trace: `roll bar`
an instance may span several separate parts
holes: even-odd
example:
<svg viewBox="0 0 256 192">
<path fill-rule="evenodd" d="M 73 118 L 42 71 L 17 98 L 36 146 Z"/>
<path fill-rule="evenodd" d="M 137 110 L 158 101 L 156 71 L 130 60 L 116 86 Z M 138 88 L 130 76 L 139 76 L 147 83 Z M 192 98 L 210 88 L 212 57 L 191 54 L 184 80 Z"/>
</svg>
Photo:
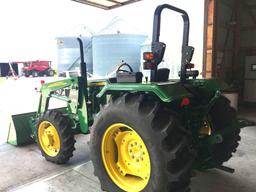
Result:
<svg viewBox="0 0 256 192">
<path fill-rule="evenodd" d="M 193 53 L 194 49 L 192 51 L 192 47 L 190 47 L 188 46 L 189 38 L 189 34 L 190 24 L 189 17 L 186 11 L 183 10 L 176 7 L 172 6 L 168 4 L 162 4 L 164 5 L 159 5 L 156 9 L 154 15 L 153 31 L 152 42 L 153 40 L 152 44 L 157 43 L 159 43 L 160 32 L 161 26 L 161 18 L 162 12 L 164 9 L 168 9 L 173 11 L 176 12 L 180 13 L 183 19 L 184 23 L 183 35 L 182 50 L 181 67 L 181 71 L 180 76 L 181 82 L 184 82 L 186 79 L 186 65 L 188 62 L 188 60 L 191 61 Z M 157 71 L 157 67 L 156 65 L 156 69 L 151 71 L 151 76 L 155 79 Z M 188 56 L 188 53 L 192 53 L 190 54 Z"/>
</svg>

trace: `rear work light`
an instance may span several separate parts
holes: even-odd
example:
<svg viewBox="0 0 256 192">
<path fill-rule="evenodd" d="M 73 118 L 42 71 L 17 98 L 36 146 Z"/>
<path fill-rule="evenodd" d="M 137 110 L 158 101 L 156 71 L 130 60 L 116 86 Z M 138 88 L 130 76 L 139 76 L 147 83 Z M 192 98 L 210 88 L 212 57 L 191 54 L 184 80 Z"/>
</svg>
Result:
<svg viewBox="0 0 256 192">
<path fill-rule="evenodd" d="M 188 63 L 186 66 L 187 69 L 191 69 L 195 68 L 195 64 L 191 63 Z"/>
<path fill-rule="evenodd" d="M 164 55 L 166 47 L 166 45 L 164 43 L 160 42 L 153 42 L 151 46 L 152 46 L 151 49 L 153 51 L 149 52 L 144 52 L 143 55 L 143 59 L 145 60 L 144 65 L 144 69 L 155 70 L 156 70 L 158 65 L 162 62 Z"/>
<path fill-rule="evenodd" d="M 143 59 L 146 61 L 152 61 L 154 58 L 154 54 L 151 52 L 144 52 L 143 55 Z"/>
<path fill-rule="evenodd" d="M 143 58 L 145 61 L 143 64 L 144 69 L 146 70 L 150 69 L 148 70 L 152 70 L 155 69 L 156 65 L 154 61 L 154 54 L 151 52 L 144 52 L 143 54 Z"/>
</svg>

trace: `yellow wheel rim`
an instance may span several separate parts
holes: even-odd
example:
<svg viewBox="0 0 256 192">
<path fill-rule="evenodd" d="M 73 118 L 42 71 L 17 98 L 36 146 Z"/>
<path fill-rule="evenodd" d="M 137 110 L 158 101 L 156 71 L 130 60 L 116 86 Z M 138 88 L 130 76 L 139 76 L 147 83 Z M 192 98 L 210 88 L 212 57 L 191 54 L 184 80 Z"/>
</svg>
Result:
<svg viewBox="0 0 256 192">
<path fill-rule="evenodd" d="M 206 136 L 211 136 L 212 134 L 212 128 L 210 122 L 208 120 L 204 120 L 203 125 L 200 129 L 200 135 L 203 136 L 201 135 Z"/>
<path fill-rule="evenodd" d="M 124 124 L 118 123 L 114 124 L 107 128 L 102 140 L 101 149 L 102 157 L 104 165 L 108 174 L 114 183 L 123 190 L 129 192 L 135 192 L 142 191 L 147 185 L 149 181 L 151 169 L 150 160 L 149 154 L 147 148 L 142 139 L 134 129 Z"/>
<path fill-rule="evenodd" d="M 47 121 L 44 121 L 40 123 L 38 130 L 38 138 L 40 145 L 43 150 L 48 156 L 55 157 L 59 153 L 60 149 L 60 140 L 59 135 L 54 125 L 51 123 Z"/>
</svg>

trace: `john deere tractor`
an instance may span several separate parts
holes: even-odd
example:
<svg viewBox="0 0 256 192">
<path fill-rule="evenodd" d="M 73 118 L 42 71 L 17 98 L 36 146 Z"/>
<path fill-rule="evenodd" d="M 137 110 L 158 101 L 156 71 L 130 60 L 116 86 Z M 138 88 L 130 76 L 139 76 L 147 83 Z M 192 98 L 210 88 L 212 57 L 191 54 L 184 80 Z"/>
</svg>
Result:
<svg viewBox="0 0 256 192">
<path fill-rule="evenodd" d="M 230 101 L 221 94 L 227 87 L 221 81 L 213 79 L 197 79 L 198 73 L 191 64 L 194 48 L 188 45 L 189 39 L 189 17 L 185 11 L 167 4 L 157 6 L 154 15 L 152 45 L 151 52 L 144 53 L 144 69 L 151 71 L 150 79 L 146 82 L 142 82 L 142 72 L 133 72 L 131 67 L 126 63 L 120 66 L 116 73 L 116 77 L 108 79 L 87 81 L 86 66 L 84 59 L 82 41 L 78 39 L 81 57 L 81 76 L 44 84 L 41 89 L 41 94 L 39 108 L 35 116 L 36 122 L 29 135 L 36 140 L 43 156 L 49 161 L 59 164 L 66 163 L 73 155 L 75 142 L 74 135 L 78 133 L 90 134 L 90 148 L 91 158 L 95 171 L 95 175 L 99 178 L 102 190 L 110 192 L 137 192 L 141 191 L 150 192 L 178 192 L 189 191 L 191 169 L 204 170 L 214 168 L 230 171 L 233 169 L 221 165 L 230 159 L 238 146 L 240 139 L 239 135 L 241 126 L 236 118 L 236 112 L 230 105 Z M 184 22 L 184 27 L 180 76 L 180 80 L 169 80 L 169 68 L 157 69 L 162 60 L 165 52 L 166 44 L 159 41 L 161 21 L 161 12 L 166 9 L 181 14 Z M 49 104 L 52 97 L 66 102 L 66 107 L 50 110 Z"/>
</svg>

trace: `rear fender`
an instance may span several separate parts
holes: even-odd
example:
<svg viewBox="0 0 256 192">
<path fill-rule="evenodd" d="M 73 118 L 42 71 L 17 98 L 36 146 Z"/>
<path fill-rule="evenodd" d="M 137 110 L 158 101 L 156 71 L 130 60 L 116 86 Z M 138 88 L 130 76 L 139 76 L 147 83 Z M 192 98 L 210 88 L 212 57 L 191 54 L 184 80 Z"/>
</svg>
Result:
<svg viewBox="0 0 256 192">
<path fill-rule="evenodd" d="M 114 94 L 120 92 L 134 92 L 151 93 L 158 97 L 162 102 L 169 103 L 173 102 L 174 100 L 181 99 L 185 97 L 191 97 L 192 95 L 188 92 L 186 90 L 179 82 L 168 82 L 164 83 L 152 83 L 148 84 L 128 83 L 119 83 L 107 84 L 100 92 L 97 96 L 98 98 L 102 98 L 104 96 L 108 94 Z"/>
<path fill-rule="evenodd" d="M 223 81 L 219 79 L 197 79 L 195 80 L 187 80 L 186 83 L 187 84 L 191 85 L 198 88 L 206 94 L 213 93 L 215 93 L 217 91 L 224 92 L 229 88 L 227 84 Z"/>
</svg>

